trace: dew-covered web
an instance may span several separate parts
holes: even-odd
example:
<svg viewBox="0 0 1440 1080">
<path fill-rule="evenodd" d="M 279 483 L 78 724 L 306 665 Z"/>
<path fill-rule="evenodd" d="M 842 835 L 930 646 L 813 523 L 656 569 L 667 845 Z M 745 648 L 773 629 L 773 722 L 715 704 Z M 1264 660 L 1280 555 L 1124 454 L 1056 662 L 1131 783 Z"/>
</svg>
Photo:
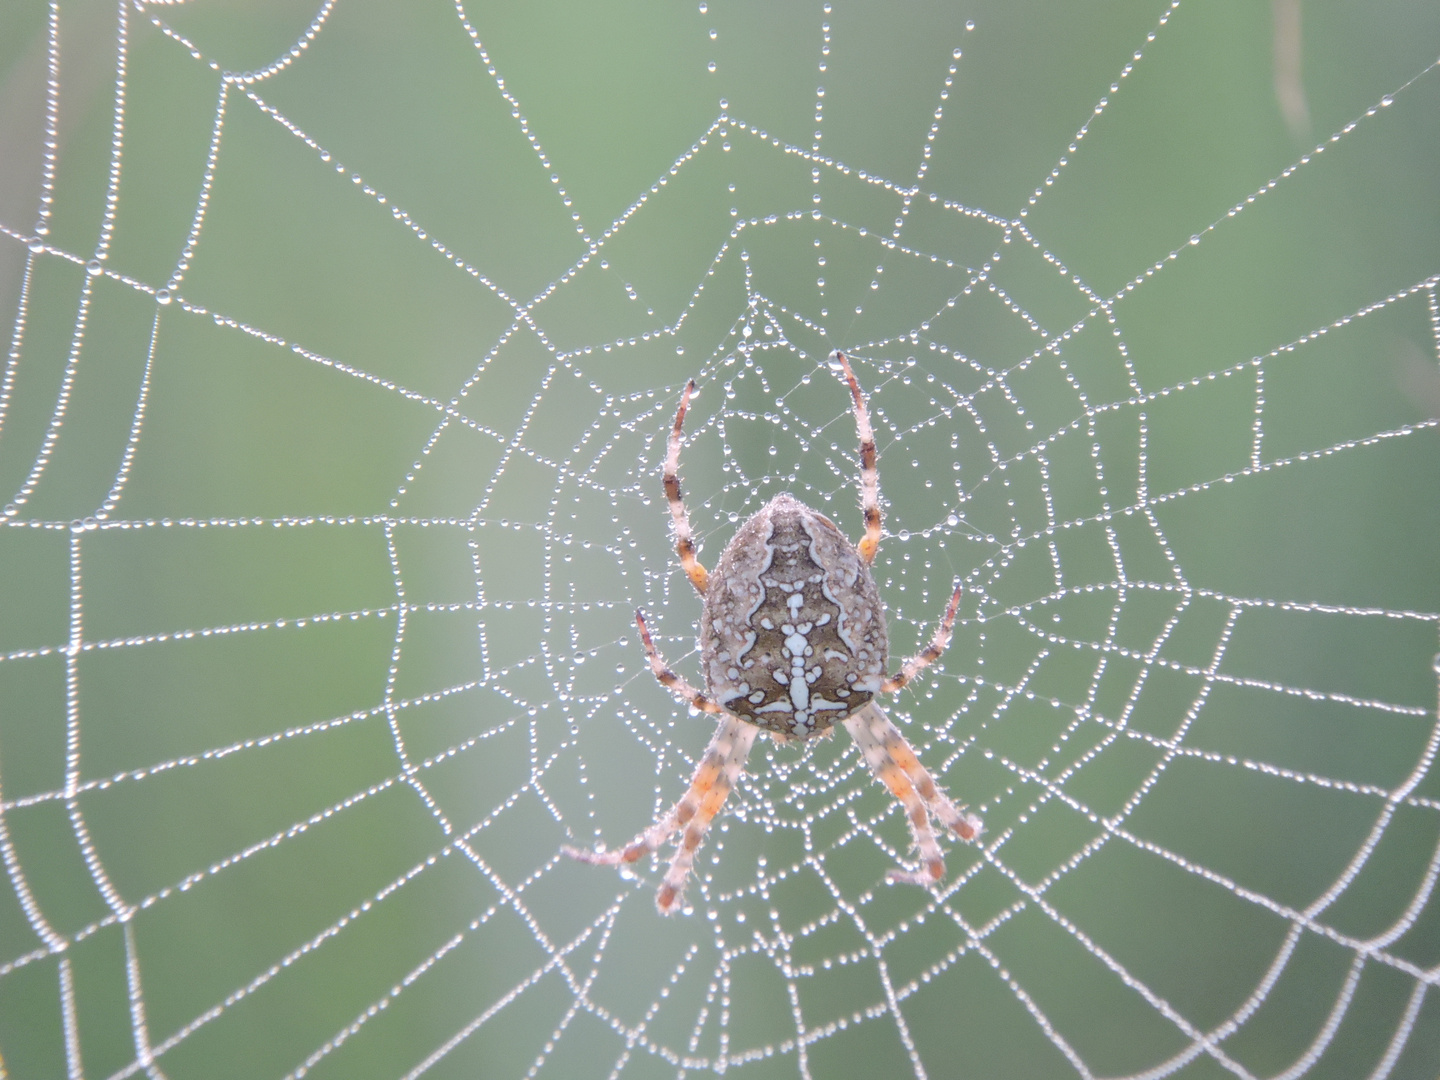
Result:
<svg viewBox="0 0 1440 1080">
<path fill-rule="evenodd" d="M 533 5 L 522 15 L 474 5 L 334 3 L 304 12 L 247 5 L 17 3 L 0 35 L 0 282 L 11 323 L 0 400 L 0 856 L 0 1074 L 7 1076 L 1125 1076 L 1433 1077 L 1440 1059 L 1440 786 L 1435 779 L 1440 263 L 1434 193 L 1440 26 L 1417 7 L 1299 13 L 1298 4 L 956 5 Z M 680 472 L 708 566 L 745 516 L 788 489 L 859 536 L 854 425 L 829 352 L 850 354 L 877 427 L 887 532 L 875 568 L 897 656 L 926 641 L 957 578 L 965 591 L 953 644 L 888 710 L 935 775 L 986 822 L 978 845 L 947 844 L 948 877 L 935 892 L 883 883 L 909 843 L 905 819 L 845 737 L 758 749 L 702 848 L 680 917 L 656 914 L 652 862 L 626 876 L 564 858 L 561 846 L 624 843 L 679 797 L 712 727 L 654 683 L 632 627 L 642 606 L 670 663 L 695 681 L 697 600 L 675 561 L 660 480 L 665 436 L 687 378 L 698 380 Z"/>
</svg>

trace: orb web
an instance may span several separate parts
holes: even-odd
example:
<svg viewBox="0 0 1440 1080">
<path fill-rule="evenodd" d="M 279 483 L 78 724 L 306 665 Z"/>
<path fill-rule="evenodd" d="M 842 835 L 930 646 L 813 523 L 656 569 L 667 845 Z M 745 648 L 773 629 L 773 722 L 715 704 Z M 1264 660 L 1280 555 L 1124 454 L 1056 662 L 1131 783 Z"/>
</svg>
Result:
<svg viewBox="0 0 1440 1080">
<path fill-rule="evenodd" d="M 0 1060 L 9 1076 L 614 1075 L 1421 1076 L 1435 1072 L 1440 958 L 1434 457 L 1440 387 L 1432 177 L 1439 27 L 1404 9 L 1309 16 L 1297 56 L 1298 14 L 1140 3 L 1036 19 L 1011 5 L 682 10 L 567 14 L 330 2 L 306 12 L 245 13 L 157 3 L 16 5 L 6 37 L 0 283 L 12 327 L 0 395 L 0 856 Z M 876 425 L 886 529 L 875 569 L 897 656 L 925 643 L 958 577 L 965 595 L 951 648 L 889 707 L 928 768 L 986 821 L 980 844 L 948 847 L 949 878 L 935 891 L 885 885 L 886 869 L 910 857 L 904 818 L 844 738 L 758 748 L 699 856 L 682 917 L 656 916 L 653 863 L 624 876 L 564 859 L 562 844 L 624 843 L 678 797 L 712 728 L 653 683 L 632 625 L 642 606 L 669 662 L 695 681 L 698 601 L 675 561 L 659 473 L 680 388 L 697 379 L 681 473 L 703 558 L 712 563 L 741 520 L 786 489 L 859 536 L 854 427 L 830 351 L 851 355 Z"/>
</svg>

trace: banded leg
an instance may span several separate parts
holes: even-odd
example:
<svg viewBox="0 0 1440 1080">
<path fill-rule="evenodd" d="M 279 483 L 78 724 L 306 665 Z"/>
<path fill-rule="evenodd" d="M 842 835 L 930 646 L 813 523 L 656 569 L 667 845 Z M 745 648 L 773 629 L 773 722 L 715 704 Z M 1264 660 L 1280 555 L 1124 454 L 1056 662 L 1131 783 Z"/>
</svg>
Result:
<svg viewBox="0 0 1440 1080">
<path fill-rule="evenodd" d="M 720 714 L 725 712 L 716 702 L 701 691 L 695 688 L 671 669 L 660 655 L 651 637 L 642 612 L 637 609 L 636 620 L 645 653 L 653 673 L 657 680 L 683 702 L 701 711 Z"/>
<path fill-rule="evenodd" d="M 963 840 L 973 840 L 982 830 L 980 819 L 958 807 L 945 795 L 918 759 L 913 749 L 876 704 L 872 701 L 843 721 L 865 758 L 872 772 L 903 806 L 921 865 L 918 869 L 895 868 L 886 875 L 889 882 L 932 885 L 944 878 L 945 870 L 943 854 L 930 820 L 932 814 L 947 828 Z"/>
<path fill-rule="evenodd" d="M 690 400 L 695 391 L 696 382 L 692 378 L 687 384 L 669 437 L 663 477 L 664 489 L 672 517 L 678 557 L 691 583 L 703 598 L 706 594 L 708 583 L 708 571 L 696 558 L 696 549 L 691 528 L 683 501 L 678 474 L 678 467 L 683 423 Z"/>
<path fill-rule="evenodd" d="M 892 693 L 904 687 L 921 671 L 941 656 L 951 640 L 963 586 L 958 581 L 941 621 L 930 643 L 919 653 L 905 661 L 901 666 L 901 670 L 881 685 L 880 693 Z"/>
<path fill-rule="evenodd" d="M 593 851 L 566 847 L 562 849 L 569 856 L 591 864 L 617 866 L 634 863 L 646 854 L 656 851 L 676 832 L 680 832 L 680 838 L 656 897 L 657 908 L 663 915 L 677 911 L 697 851 L 711 822 L 738 781 L 759 729 L 729 714 L 722 714 L 723 718 L 700 760 L 687 791 L 665 816 L 623 848 L 613 851 Z"/>
<path fill-rule="evenodd" d="M 853 408 L 860 445 L 860 490 L 865 533 L 857 545 L 857 551 L 867 565 L 872 564 L 878 550 L 882 529 L 882 521 L 878 491 L 878 477 L 876 444 L 867 409 L 861 390 L 844 353 L 838 350 L 834 354 L 841 366 L 851 392 Z"/>
<path fill-rule="evenodd" d="M 905 773 L 934 818 L 943 826 L 963 841 L 972 841 L 983 832 L 983 823 L 978 816 L 967 812 L 951 800 L 920 761 L 913 748 L 877 705 L 874 709 L 883 722 L 885 746 L 893 760 Z"/>
</svg>

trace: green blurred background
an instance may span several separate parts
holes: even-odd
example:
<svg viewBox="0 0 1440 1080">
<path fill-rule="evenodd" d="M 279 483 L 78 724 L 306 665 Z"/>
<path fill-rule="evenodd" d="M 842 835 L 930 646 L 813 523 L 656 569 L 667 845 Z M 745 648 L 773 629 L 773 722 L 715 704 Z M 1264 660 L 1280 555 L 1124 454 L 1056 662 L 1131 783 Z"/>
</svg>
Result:
<svg viewBox="0 0 1440 1080">
<path fill-rule="evenodd" d="M 0 1052 L 6 1077 L 523 1076 L 1270 1076 L 1433 1078 L 1440 1069 L 1440 784 L 1433 778 L 1440 559 L 1436 271 L 1440 271 L 1440 9 L 1428 3 L 561 3 L 226 2 L 138 5 L 21 0 L 0 8 L 0 295 L 13 343 L 0 396 L 0 852 Z M 905 823 L 841 738 L 808 748 L 761 745 L 702 853 L 686 916 L 656 916 L 651 869 L 637 882 L 560 858 L 561 844 L 623 843 L 679 795 L 708 731 L 650 679 L 630 622 L 644 604 L 672 663 L 693 679 L 697 601 L 673 563 L 657 469 L 681 385 L 700 378 L 684 463 L 686 493 L 711 566 L 739 519 L 788 488 L 858 532 L 848 397 L 824 361 L 835 346 L 852 350 L 877 423 L 889 531 L 876 569 L 898 654 L 923 642 L 958 576 L 967 593 L 952 649 L 891 712 L 950 790 L 985 815 L 987 849 L 954 848 L 943 898 L 877 884 L 906 844 Z"/>
</svg>

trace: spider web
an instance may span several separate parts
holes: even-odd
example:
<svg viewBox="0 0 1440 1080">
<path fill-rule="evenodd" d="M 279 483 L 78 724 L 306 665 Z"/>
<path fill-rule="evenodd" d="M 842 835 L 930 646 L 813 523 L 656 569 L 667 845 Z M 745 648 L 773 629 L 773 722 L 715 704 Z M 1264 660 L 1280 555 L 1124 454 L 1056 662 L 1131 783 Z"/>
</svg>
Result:
<svg viewBox="0 0 1440 1080">
<path fill-rule="evenodd" d="M 1435 206 L 1440 25 L 1421 5 L 1305 11 L 1293 4 L 929 5 L 392 5 L 343 0 L 321 6 L 17 3 L 0 16 L 0 286 L 12 323 L 0 397 L 0 856 L 0 1047 L 4 1076 L 822 1076 L 1431 1077 L 1440 1065 L 1440 789 L 1435 778 L 1440 267 Z M 877 428 L 887 532 L 876 567 L 897 656 L 924 642 L 958 577 L 966 597 L 950 651 L 888 709 L 933 772 L 986 820 L 980 844 L 948 848 L 949 878 L 936 894 L 882 883 L 909 843 L 903 818 L 844 739 L 759 749 L 701 851 L 681 918 L 656 915 L 652 865 L 627 878 L 561 857 L 562 843 L 625 842 L 679 796 L 710 731 L 650 678 L 631 621 L 644 605 L 670 663 L 694 679 L 697 601 L 673 559 L 658 471 L 681 385 L 698 378 L 681 472 L 706 563 L 764 500 L 788 489 L 857 533 L 854 427 L 828 352 L 851 353 Z"/>
</svg>

